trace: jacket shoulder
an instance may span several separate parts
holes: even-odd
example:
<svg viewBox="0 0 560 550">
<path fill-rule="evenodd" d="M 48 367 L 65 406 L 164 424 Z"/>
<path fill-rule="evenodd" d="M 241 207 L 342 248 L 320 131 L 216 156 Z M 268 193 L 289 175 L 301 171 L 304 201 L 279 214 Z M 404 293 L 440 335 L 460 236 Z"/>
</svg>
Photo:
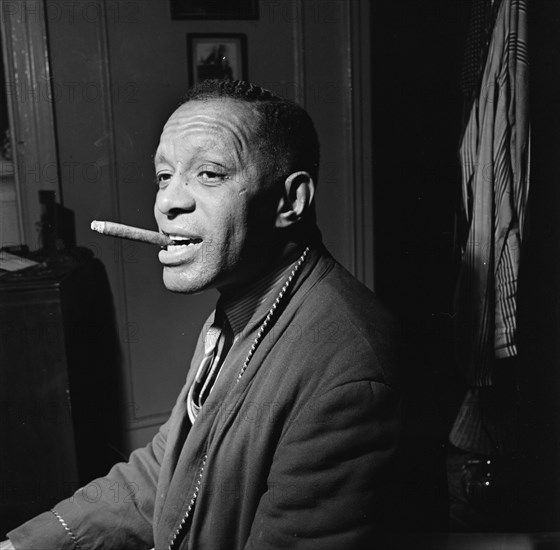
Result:
<svg viewBox="0 0 560 550">
<path fill-rule="evenodd" d="M 352 363 L 354 372 L 348 372 L 348 376 L 373 380 L 385 383 L 391 386 L 398 385 L 398 380 L 400 341 L 400 329 L 396 319 L 375 293 L 369 289 L 335 260 L 332 268 L 315 286 L 309 294 L 303 305 L 308 322 L 313 324 L 317 332 L 337 344 L 335 353 L 338 357 L 349 355 L 356 360 Z"/>
</svg>

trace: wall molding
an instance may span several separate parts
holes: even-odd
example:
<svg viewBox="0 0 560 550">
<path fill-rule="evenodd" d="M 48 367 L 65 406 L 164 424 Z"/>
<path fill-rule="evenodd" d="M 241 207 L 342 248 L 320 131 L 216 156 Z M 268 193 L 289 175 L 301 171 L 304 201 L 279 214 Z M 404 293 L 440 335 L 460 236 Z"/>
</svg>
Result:
<svg viewBox="0 0 560 550">
<path fill-rule="evenodd" d="M 351 154 L 352 176 L 350 180 L 353 190 L 353 272 L 369 288 L 374 289 L 374 253 L 373 200 L 372 110 L 371 105 L 372 89 L 371 66 L 370 13 L 371 7 L 368 0 L 352 0 L 348 5 L 346 34 L 348 73 L 348 119 L 352 127 L 348 137 L 352 142 Z"/>
<path fill-rule="evenodd" d="M 62 198 L 59 181 L 59 171 L 53 107 L 54 99 L 52 88 L 44 0 L 20 0 L 19 4 L 12 4 L 18 9 L 3 9 L 0 20 L 7 87 L 7 95 L 14 156 L 16 189 L 21 240 L 32 249 L 40 247 L 39 223 L 41 214 L 38 191 L 43 190 L 56 191 L 60 203 Z"/>
<path fill-rule="evenodd" d="M 323 236 L 327 245 L 338 259 L 360 280 L 370 288 L 374 287 L 373 178 L 370 40 L 370 16 L 371 8 L 369 0 L 338 0 L 334 2 L 301 2 L 297 1 L 297 6 L 302 6 L 301 23 L 294 22 L 294 30 L 303 33 L 302 40 L 295 40 L 296 76 L 300 70 L 305 73 L 303 89 L 307 102 L 306 106 L 322 136 L 322 156 L 319 187 L 337 197 L 335 205 L 332 200 L 317 204 L 319 221 L 323 223 Z"/>
<path fill-rule="evenodd" d="M 304 44 L 304 21 L 303 0 L 294 0 L 293 7 L 293 37 L 294 59 L 294 101 L 305 108 L 305 67 Z"/>
</svg>

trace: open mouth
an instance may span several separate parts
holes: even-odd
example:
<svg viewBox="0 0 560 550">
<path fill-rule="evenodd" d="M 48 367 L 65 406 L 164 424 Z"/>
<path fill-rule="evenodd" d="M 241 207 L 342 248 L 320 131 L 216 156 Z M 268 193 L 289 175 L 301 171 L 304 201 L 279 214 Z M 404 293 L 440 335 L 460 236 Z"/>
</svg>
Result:
<svg viewBox="0 0 560 550">
<path fill-rule="evenodd" d="M 183 236 L 167 235 L 174 243 L 163 247 L 166 250 L 178 250 L 183 247 L 193 246 L 202 242 L 202 238 L 186 238 Z"/>
</svg>

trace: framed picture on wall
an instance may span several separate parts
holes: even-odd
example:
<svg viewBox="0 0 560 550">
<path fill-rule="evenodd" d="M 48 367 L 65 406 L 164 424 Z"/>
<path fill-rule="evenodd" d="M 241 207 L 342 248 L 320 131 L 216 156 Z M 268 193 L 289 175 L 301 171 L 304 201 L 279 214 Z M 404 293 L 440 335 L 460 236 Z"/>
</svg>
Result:
<svg viewBox="0 0 560 550">
<path fill-rule="evenodd" d="M 170 0 L 172 19 L 258 19 L 258 0 Z"/>
<path fill-rule="evenodd" d="M 247 80 L 247 41 L 245 34 L 218 34 L 188 33 L 187 38 L 188 81 L 192 85 L 206 79 L 218 79 Z"/>
</svg>

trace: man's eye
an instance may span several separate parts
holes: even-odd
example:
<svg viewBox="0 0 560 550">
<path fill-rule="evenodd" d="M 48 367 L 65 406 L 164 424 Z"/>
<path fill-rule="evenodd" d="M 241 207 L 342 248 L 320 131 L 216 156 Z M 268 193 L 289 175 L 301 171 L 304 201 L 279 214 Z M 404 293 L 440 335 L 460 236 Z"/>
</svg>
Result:
<svg viewBox="0 0 560 550">
<path fill-rule="evenodd" d="M 201 181 L 205 183 L 207 182 L 210 183 L 223 181 L 226 177 L 226 174 L 213 171 L 209 170 L 206 170 L 199 172 L 198 176 Z"/>
<path fill-rule="evenodd" d="M 171 175 L 167 173 L 159 173 L 161 174 L 156 174 L 156 176 L 155 181 L 156 185 L 160 186 L 170 179 Z"/>
</svg>

